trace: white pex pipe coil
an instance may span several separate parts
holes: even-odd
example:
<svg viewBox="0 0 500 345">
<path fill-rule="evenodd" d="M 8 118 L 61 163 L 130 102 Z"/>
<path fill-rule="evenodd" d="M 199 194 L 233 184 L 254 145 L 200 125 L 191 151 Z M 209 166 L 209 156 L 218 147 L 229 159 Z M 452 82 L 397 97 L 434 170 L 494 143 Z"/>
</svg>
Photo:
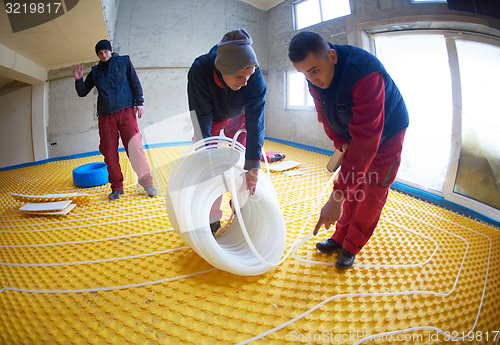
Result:
<svg viewBox="0 0 500 345">
<path fill-rule="evenodd" d="M 168 180 L 166 196 L 166 206 L 170 221 L 177 234 L 202 257 L 213 266 L 237 275 L 248 276 L 259 275 L 278 265 L 286 246 L 286 226 L 276 193 L 269 178 L 260 169 L 255 195 L 248 196 L 246 190 L 241 193 L 239 191 L 243 181 L 244 146 L 236 141 L 238 132 L 233 139 L 221 136 L 207 138 L 192 145 L 179 158 Z M 210 229 L 210 209 L 216 199 L 229 190 L 234 210 L 236 214 L 227 228 L 215 238 Z"/>
</svg>

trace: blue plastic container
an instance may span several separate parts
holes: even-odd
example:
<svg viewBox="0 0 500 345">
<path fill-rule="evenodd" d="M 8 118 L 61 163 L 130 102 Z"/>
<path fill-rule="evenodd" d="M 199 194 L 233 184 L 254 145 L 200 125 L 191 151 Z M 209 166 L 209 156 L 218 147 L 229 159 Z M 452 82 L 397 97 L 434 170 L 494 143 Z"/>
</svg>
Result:
<svg viewBox="0 0 500 345">
<path fill-rule="evenodd" d="M 80 187 L 92 187 L 101 185 L 109 183 L 108 177 L 108 173 L 106 164 L 102 162 L 98 162 L 94 163 L 91 163 L 80 166 L 74 169 L 72 173 L 73 177 L 73 182 L 75 186 Z"/>
</svg>

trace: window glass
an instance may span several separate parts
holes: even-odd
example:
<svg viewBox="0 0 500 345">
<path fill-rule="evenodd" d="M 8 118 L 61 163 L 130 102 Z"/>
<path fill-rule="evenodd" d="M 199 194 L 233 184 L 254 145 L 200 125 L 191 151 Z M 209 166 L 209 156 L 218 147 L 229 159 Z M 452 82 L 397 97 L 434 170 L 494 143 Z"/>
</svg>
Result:
<svg viewBox="0 0 500 345">
<path fill-rule="evenodd" d="M 462 92 L 462 129 L 460 159 L 454 188 L 455 192 L 496 208 L 500 210 L 500 114 L 498 103 L 500 92 L 499 82 L 500 78 L 500 47 L 478 42 L 462 40 L 456 40 Z"/>
<path fill-rule="evenodd" d="M 452 118 L 453 112 L 451 86 L 451 78 L 446 43 L 443 35 L 389 35 L 375 37 L 376 52 L 377 56 L 382 62 L 402 93 L 409 112 L 409 127 L 406 132 L 398 178 L 439 192 L 443 191 L 444 184 L 450 159 Z"/>
<path fill-rule="evenodd" d="M 304 92 L 304 75 L 298 72 L 294 73 L 288 73 L 289 79 L 288 78 L 289 88 L 289 106 L 303 106 L 305 97 Z"/>
<path fill-rule="evenodd" d="M 351 14 L 351 11 L 349 1 L 339 0 L 321 0 L 321 7 L 323 16 L 322 20 L 324 21 L 344 16 Z"/>
<path fill-rule="evenodd" d="M 312 97 L 309 92 L 307 81 L 303 73 L 298 72 L 294 70 L 287 71 L 287 109 L 298 109 L 307 110 L 314 109 L 314 102 Z"/>
<path fill-rule="evenodd" d="M 306 27 L 325 21 L 341 17 L 346 15 L 350 15 L 351 13 L 349 0 L 304 0 L 295 2 L 293 6 L 295 18 L 295 30 L 299 30 Z"/>
<path fill-rule="evenodd" d="M 308 106 L 314 108 L 315 106 L 313 98 L 310 93 L 311 92 L 307 92 L 307 102 Z"/>
<path fill-rule="evenodd" d="M 321 22 L 321 17 L 319 4 L 318 0 L 305 0 L 295 4 L 296 29 L 301 29 Z"/>
</svg>

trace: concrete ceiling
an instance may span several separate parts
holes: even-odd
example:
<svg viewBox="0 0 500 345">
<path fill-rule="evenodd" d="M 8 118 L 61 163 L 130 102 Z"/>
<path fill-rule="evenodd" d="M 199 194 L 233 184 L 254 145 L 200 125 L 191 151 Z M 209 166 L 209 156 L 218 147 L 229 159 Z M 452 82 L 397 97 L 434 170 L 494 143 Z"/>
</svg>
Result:
<svg viewBox="0 0 500 345">
<path fill-rule="evenodd" d="M 101 0 L 62 0 L 64 14 L 56 18 L 34 27 L 14 32 L 5 8 L 4 1 L 0 2 L 0 84 L 5 84 L 13 80 L 18 80 L 29 84 L 34 80 L 43 80 L 47 71 L 73 65 L 79 63 L 97 60 L 93 49 L 97 41 L 108 37 Z M 266 11 L 285 0 L 241 0 L 257 8 Z"/>
<path fill-rule="evenodd" d="M 10 80 L 11 82 L 11 79 L 4 77 L 0 75 L 0 88 L 4 85 L 8 83 Z"/>
<path fill-rule="evenodd" d="M 283 2 L 285 0 L 240 0 L 242 1 L 250 4 L 259 9 L 266 11 L 270 9 Z"/>
<path fill-rule="evenodd" d="M 101 0 L 72 0 L 74 7 L 67 11 L 65 5 L 62 9 L 66 13 L 56 18 L 37 26 L 20 31 L 14 33 L 3 2 L 0 3 L 0 77 L 16 79 L 16 73 L 9 73 L 18 71 L 20 62 L 45 71 L 67 66 L 78 63 L 96 60 L 96 56 L 93 49 L 97 41 L 107 37 L 107 30 L 104 17 Z M 0 82 L 6 83 L 4 79 L 0 78 Z M 71 2 L 66 0 L 66 6 Z"/>
</svg>

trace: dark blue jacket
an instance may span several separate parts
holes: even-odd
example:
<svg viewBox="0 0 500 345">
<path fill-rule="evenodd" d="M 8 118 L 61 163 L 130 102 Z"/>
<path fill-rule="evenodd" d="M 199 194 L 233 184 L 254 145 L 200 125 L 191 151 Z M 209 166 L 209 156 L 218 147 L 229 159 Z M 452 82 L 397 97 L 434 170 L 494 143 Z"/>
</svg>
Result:
<svg viewBox="0 0 500 345">
<path fill-rule="evenodd" d="M 322 108 L 324 116 L 333 130 L 341 136 L 349 141 L 351 140 L 349 125 L 353 117 L 352 107 L 353 105 L 353 96 L 352 92 L 354 85 L 363 78 L 373 73 L 377 72 L 381 74 L 384 80 L 385 84 L 384 126 L 380 146 L 386 140 L 403 129 L 408 127 L 409 119 L 406 105 L 398 88 L 382 64 L 376 57 L 364 50 L 357 47 L 346 45 L 334 45 L 330 43 L 331 48 L 335 50 L 338 56 L 338 62 L 335 67 L 335 75 L 329 88 L 323 90 L 313 85 L 309 82 L 310 87 L 317 92 L 322 103 Z"/>
<path fill-rule="evenodd" d="M 229 88 L 224 82 L 221 74 L 215 67 L 215 60 L 217 53 L 217 44 L 208 53 L 197 58 L 193 63 L 188 74 L 188 98 L 190 111 L 194 111 L 198 120 L 203 138 L 211 137 L 212 121 L 222 121 L 245 114 L 245 125 L 247 132 L 247 140 L 245 169 L 249 170 L 260 167 L 261 152 L 264 140 L 264 114 L 266 87 L 261 71 L 258 66 L 248 80 L 247 85 L 236 91 Z"/>
<path fill-rule="evenodd" d="M 91 71 L 87 76 L 84 83 L 83 77 L 75 81 L 75 87 L 77 92 L 80 97 L 84 97 L 91 91 L 94 86 L 98 89 L 97 114 L 100 115 L 115 113 L 121 110 L 129 107 L 143 105 L 144 102 L 142 88 L 139 79 L 130 59 L 129 56 L 120 56 L 116 53 L 113 53 L 111 58 L 106 62 L 100 61 L 97 65 L 93 66 Z"/>
<path fill-rule="evenodd" d="M 379 150 L 387 140 L 408 127 L 409 122 L 407 108 L 398 88 L 381 63 L 375 56 L 357 47 L 345 45 L 330 45 L 335 51 L 338 58 L 335 68 L 333 80 L 328 88 L 324 89 L 318 88 L 309 82 L 309 88 L 313 97 L 318 115 L 318 119 L 323 125 L 327 134 L 333 141 L 336 149 L 342 150 L 344 143 L 350 143 L 343 156 L 339 176 L 344 176 L 335 181 L 334 190 L 339 191 L 347 198 L 351 197 L 356 190 L 366 174 Z M 391 163 L 396 164 L 397 155 Z M 375 169 L 382 169 L 380 165 Z M 386 162 L 391 160 L 386 158 Z"/>
</svg>

